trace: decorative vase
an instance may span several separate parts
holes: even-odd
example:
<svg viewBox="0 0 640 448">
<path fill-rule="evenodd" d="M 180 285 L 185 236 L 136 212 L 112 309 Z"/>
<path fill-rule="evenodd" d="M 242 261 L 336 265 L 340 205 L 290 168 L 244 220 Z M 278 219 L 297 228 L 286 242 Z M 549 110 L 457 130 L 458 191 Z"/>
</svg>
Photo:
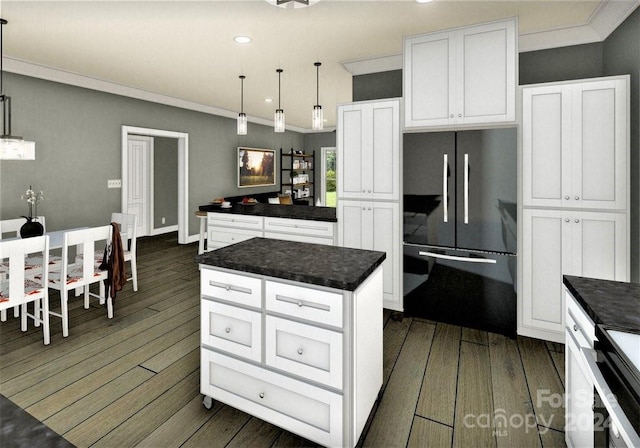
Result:
<svg viewBox="0 0 640 448">
<path fill-rule="evenodd" d="M 26 217 L 25 215 L 26 222 L 20 229 L 20 236 L 23 238 L 27 238 L 31 237 L 40 236 L 44 234 L 44 229 L 41 223 L 33 220 L 33 217 Z"/>
</svg>

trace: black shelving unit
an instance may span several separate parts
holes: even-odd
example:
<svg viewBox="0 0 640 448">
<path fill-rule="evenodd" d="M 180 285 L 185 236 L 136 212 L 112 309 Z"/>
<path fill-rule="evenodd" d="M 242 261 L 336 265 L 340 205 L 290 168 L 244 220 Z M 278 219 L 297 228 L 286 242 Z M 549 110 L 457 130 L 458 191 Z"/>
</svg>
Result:
<svg viewBox="0 0 640 448">
<path fill-rule="evenodd" d="M 297 151 L 292 149 L 286 153 L 281 149 L 280 154 L 280 164 L 281 174 L 280 178 L 281 184 L 281 193 L 284 194 L 287 190 L 291 190 L 292 199 L 294 204 L 303 205 L 309 205 L 313 206 L 315 202 L 314 173 L 315 167 L 315 151 Z M 299 182 L 300 175 L 308 177 L 307 181 Z M 308 195 L 305 195 L 305 191 L 308 191 Z M 298 179 L 294 184 L 296 178 Z"/>
</svg>

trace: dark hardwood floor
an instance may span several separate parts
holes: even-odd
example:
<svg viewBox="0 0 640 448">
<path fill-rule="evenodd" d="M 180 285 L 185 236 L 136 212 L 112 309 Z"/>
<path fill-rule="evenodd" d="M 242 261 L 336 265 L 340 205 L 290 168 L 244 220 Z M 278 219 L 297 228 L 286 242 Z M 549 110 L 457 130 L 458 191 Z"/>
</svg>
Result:
<svg viewBox="0 0 640 448">
<path fill-rule="evenodd" d="M 0 393 L 77 447 L 249 447 L 311 446 L 315 444 L 218 402 L 211 411 L 203 408 L 199 391 L 199 271 L 194 259 L 198 245 L 178 246 L 176 233 L 139 239 L 138 253 L 139 292 L 133 293 L 131 282 L 117 295 L 114 320 L 107 319 L 106 310 L 94 301 L 89 311 L 83 308 L 81 298 L 70 298 L 70 336 L 62 339 L 60 319 L 52 318 L 51 345 L 43 346 L 41 330 L 31 327 L 24 333 L 19 330 L 19 320 L 11 316 L 0 325 Z M 384 311 L 384 390 L 360 442 L 365 447 L 564 447 L 564 410 L 562 406 L 564 359 L 564 346 L 527 338 L 510 339 L 499 335 L 420 319 L 391 320 L 391 312 Z M 0 443 L 4 448 L 18 443 L 1 438 L 6 429 L 0 421 Z M 48 446 L 46 441 L 34 438 L 29 446 Z M 54 293 L 51 298 L 52 308 L 59 308 L 59 297 Z"/>
</svg>

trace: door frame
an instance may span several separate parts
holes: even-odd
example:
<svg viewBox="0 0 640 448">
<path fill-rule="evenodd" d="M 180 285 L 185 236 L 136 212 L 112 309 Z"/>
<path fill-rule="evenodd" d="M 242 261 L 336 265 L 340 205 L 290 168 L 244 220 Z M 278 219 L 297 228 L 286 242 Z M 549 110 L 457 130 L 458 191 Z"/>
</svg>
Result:
<svg viewBox="0 0 640 448">
<path fill-rule="evenodd" d="M 331 151 L 335 152 L 337 157 L 337 148 L 334 146 L 330 147 L 321 147 L 320 153 L 321 151 L 320 178 L 320 194 L 321 204 L 326 207 L 326 158 L 327 152 Z M 336 184 L 337 182 L 337 172 L 336 174 Z M 336 188 L 336 197 L 337 195 L 337 186 Z"/>
<path fill-rule="evenodd" d="M 189 147 L 188 142 L 188 133 L 163 130 L 122 125 L 121 136 L 121 177 L 122 181 L 121 198 L 121 209 L 125 210 L 127 204 L 128 184 L 127 174 L 128 172 L 128 144 L 129 134 L 153 137 L 163 137 L 174 138 L 178 140 L 178 244 L 189 244 L 189 239 L 188 226 L 189 222 L 188 203 L 188 151 Z"/>
</svg>

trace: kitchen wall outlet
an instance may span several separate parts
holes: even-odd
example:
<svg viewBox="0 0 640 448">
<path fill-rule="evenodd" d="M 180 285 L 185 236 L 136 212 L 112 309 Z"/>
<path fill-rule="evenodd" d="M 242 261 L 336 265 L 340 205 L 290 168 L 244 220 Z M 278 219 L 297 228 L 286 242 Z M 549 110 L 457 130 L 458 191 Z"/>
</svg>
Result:
<svg viewBox="0 0 640 448">
<path fill-rule="evenodd" d="M 165 224 L 165 217 L 162 217 L 161 220 L 162 224 Z"/>
<path fill-rule="evenodd" d="M 122 187 L 122 183 L 121 179 L 115 179 L 113 180 L 108 180 L 108 188 L 120 188 Z"/>
</svg>

